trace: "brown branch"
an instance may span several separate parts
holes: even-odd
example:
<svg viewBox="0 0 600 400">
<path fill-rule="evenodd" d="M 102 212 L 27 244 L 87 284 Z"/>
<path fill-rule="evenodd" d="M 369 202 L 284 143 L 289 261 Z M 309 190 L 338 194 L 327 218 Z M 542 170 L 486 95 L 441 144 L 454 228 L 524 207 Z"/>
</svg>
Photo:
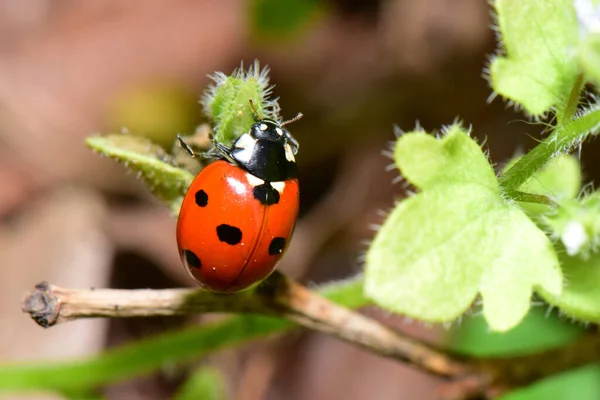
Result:
<svg viewBox="0 0 600 400">
<path fill-rule="evenodd" d="M 445 399 L 465 399 L 483 395 L 493 397 L 509 389 L 527 385 L 545 377 L 577 367 L 600 361 L 600 335 L 591 335 L 562 348 L 531 355 L 510 358 L 478 359 L 458 356 L 441 351 L 394 331 L 373 319 L 335 304 L 276 272 L 259 286 L 252 290 L 231 294 L 219 294 L 197 289 L 138 290 L 88 290 L 66 289 L 43 283 L 25 298 L 23 308 L 40 326 L 49 327 L 58 323 L 81 318 L 102 317 L 129 317 L 182 315 L 205 312 L 229 312 L 256 313 L 281 316 L 302 326 L 329 334 L 383 356 L 409 363 L 422 370 L 438 376 L 453 379 L 443 393 Z"/>
</svg>

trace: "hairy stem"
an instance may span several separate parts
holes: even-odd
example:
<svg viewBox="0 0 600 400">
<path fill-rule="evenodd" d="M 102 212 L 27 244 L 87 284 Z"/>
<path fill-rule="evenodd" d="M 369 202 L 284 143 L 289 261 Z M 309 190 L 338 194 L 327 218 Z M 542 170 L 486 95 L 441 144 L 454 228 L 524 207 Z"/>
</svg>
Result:
<svg viewBox="0 0 600 400">
<path fill-rule="evenodd" d="M 534 173 L 545 165 L 552 157 L 569 151 L 586 139 L 588 135 L 596 135 L 600 126 L 600 109 L 593 109 L 582 116 L 564 125 L 558 126 L 554 132 L 545 140 L 539 144 L 527 154 L 520 159 L 509 169 L 502 174 L 499 179 L 501 185 L 505 191 L 509 192 L 518 190 L 522 184 L 526 182 Z"/>
<path fill-rule="evenodd" d="M 571 92 L 568 100 L 564 108 L 563 108 L 557 112 L 557 125 L 559 126 L 564 125 L 568 123 L 572 120 L 576 113 L 579 102 L 580 96 L 585 84 L 585 80 L 583 74 L 578 74 L 577 78 Z"/>
</svg>

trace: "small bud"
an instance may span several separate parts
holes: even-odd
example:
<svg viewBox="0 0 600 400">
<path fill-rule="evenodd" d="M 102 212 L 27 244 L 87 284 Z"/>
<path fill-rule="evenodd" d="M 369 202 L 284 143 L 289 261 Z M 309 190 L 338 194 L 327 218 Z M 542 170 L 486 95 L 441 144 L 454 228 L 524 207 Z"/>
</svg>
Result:
<svg viewBox="0 0 600 400">
<path fill-rule="evenodd" d="M 561 240 L 566 250 L 568 255 L 572 256 L 579 253 L 582 247 L 587 244 L 589 239 L 587 234 L 583 226 L 580 222 L 575 220 L 570 220 L 566 225 L 561 236 Z"/>
</svg>

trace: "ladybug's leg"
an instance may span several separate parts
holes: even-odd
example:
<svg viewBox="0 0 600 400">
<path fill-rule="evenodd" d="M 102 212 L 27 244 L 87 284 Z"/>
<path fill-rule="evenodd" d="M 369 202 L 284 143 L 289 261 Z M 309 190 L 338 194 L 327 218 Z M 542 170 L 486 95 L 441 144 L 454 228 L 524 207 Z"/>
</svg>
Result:
<svg viewBox="0 0 600 400">
<path fill-rule="evenodd" d="M 216 142 L 215 145 L 216 150 L 224 155 L 228 157 L 231 157 L 231 148 L 228 147 L 218 142 Z"/>
<path fill-rule="evenodd" d="M 177 141 L 178 139 L 180 145 L 190 156 L 194 158 L 198 158 L 213 159 L 218 157 L 219 156 L 213 153 L 212 148 L 210 151 L 202 153 L 195 152 L 183 139 L 178 133 L 177 137 Z"/>
<path fill-rule="evenodd" d="M 292 151 L 294 155 L 297 154 L 299 146 L 299 144 L 297 140 L 290 134 L 286 130 L 286 138 L 289 143 L 290 143 Z"/>
<path fill-rule="evenodd" d="M 214 147 L 207 152 L 199 153 L 194 151 L 183 139 L 180 135 L 177 135 L 177 138 L 181 147 L 191 156 L 194 158 L 215 159 L 225 157 L 231 162 L 235 162 L 231 154 L 231 148 L 228 147 L 218 142 L 214 142 Z"/>
</svg>

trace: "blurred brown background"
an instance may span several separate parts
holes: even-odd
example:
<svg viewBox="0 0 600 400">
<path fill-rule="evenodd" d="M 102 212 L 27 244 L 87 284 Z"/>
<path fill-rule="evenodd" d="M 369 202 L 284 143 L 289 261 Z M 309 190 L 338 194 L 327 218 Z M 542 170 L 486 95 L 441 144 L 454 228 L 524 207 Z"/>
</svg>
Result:
<svg viewBox="0 0 600 400">
<path fill-rule="evenodd" d="M 252 18 L 253 0 L 150 0 L 146 1 L 0 0 L 0 237 L 0 293 L 0 360 L 62 359 L 87 354 L 200 320 L 180 318 L 108 321 L 79 321 L 43 331 L 19 311 L 22 294 L 42 280 L 70 287 L 159 288 L 193 285 L 178 260 L 174 231 L 176 222 L 123 167 L 92 153 L 82 142 L 88 135 L 122 130 L 145 134 L 169 148 L 176 133 L 191 133 L 203 119 L 197 100 L 209 81 L 206 75 L 218 70 L 230 73 L 243 60 L 247 66 L 256 58 L 269 67 L 285 118 L 302 111 L 306 117 L 289 128 L 301 143 L 298 160 L 301 171 L 302 209 L 296 233 L 280 269 L 307 283 L 317 283 L 348 276 L 361 271 L 360 256 L 373 232 L 369 227 L 382 221 L 380 210 L 389 209 L 403 194 L 402 184 L 391 184 L 398 174 L 384 169 L 391 161 L 380 153 L 394 140 L 393 124 L 410 131 L 417 119 L 426 130 L 438 129 L 459 116 L 489 148 L 494 162 L 503 162 L 514 153 L 531 145 L 540 128 L 526 124 L 522 115 L 510 111 L 499 99 L 487 104 L 491 91 L 481 73 L 495 46 L 488 3 L 480 0 L 322 0 L 323 9 L 292 33 L 279 38 L 261 34 Z M 214 355 L 210 360 L 227 374 L 231 399 L 432 399 L 438 381 L 433 378 L 319 334 L 300 332 Z M 151 376 L 107 389 L 108 398 L 167 399 L 184 378 L 185 370 L 166 370 Z M 443 340 L 444 332 L 370 310 L 366 311 L 412 333 L 433 340 Z M 584 156 L 584 165 L 591 173 L 596 165 Z"/>
</svg>

